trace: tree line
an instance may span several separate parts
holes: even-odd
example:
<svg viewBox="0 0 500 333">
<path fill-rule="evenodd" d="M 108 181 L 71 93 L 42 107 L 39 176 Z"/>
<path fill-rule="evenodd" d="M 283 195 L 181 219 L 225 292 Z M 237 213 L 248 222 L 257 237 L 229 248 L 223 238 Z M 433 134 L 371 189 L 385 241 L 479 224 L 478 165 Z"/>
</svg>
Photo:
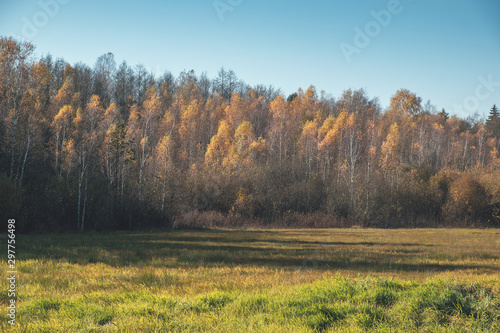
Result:
<svg viewBox="0 0 500 333">
<path fill-rule="evenodd" d="M 112 53 L 100 55 L 93 68 L 81 63 L 72 65 L 49 55 L 36 59 L 33 44 L 0 37 L 0 190 L 1 198 L 0 216 L 4 219 L 16 217 L 24 232 L 124 229 L 194 225 L 205 216 L 236 226 L 257 223 L 264 226 L 280 219 L 301 227 L 301 221 L 323 220 L 323 226 L 354 225 L 388 227 L 437 226 L 498 226 L 500 221 L 500 117 L 496 106 L 492 106 L 488 119 L 461 118 L 434 107 L 411 91 L 400 89 L 392 96 L 388 109 L 382 110 L 376 98 L 369 98 L 364 90 L 346 90 L 336 99 L 311 87 L 288 96 L 271 86 L 248 86 L 233 71 L 222 68 L 214 79 L 185 70 L 177 78 L 168 72 L 157 78 L 140 65 L 131 68 L 125 61 L 117 66 Z"/>
</svg>

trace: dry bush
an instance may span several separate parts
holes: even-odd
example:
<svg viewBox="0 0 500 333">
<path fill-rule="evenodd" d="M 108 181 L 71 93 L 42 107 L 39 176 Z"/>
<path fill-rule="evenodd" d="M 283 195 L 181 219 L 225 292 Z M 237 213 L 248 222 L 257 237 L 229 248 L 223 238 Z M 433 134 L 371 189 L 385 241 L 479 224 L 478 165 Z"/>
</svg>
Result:
<svg viewBox="0 0 500 333">
<path fill-rule="evenodd" d="M 482 185 L 483 185 L 487 192 L 492 213 L 492 221 L 496 226 L 500 226 L 500 169 L 497 169 L 490 172 L 482 174 L 480 180 Z"/>
<path fill-rule="evenodd" d="M 354 223 L 345 218 L 322 213 L 313 213 L 305 214 L 292 212 L 273 219 L 246 218 L 242 216 L 232 215 L 228 215 L 215 211 L 208 211 L 204 212 L 198 211 L 192 211 L 187 213 L 178 215 L 174 220 L 173 225 L 173 229 L 205 229 L 228 228 L 286 228 L 290 229 L 297 228 L 348 228 L 354 226 Z"/>
<path fill-rule="evenodd" d="M 461 220 L 471 223 L 482 220 L 488 216 L 488 201 L 487 194 L 484 188 L 477 179 L 469 175 L 464 175 L 457 178 L 451 183 L 446 203 L 443 208 L 443 214 L 449 221 L 457 223 Z"/>
<path fill-rule="evenodd" d="M 228 218 L 223 214 L 219 212 L 215 211 L 201 212 L 197 210 L 176 216 L 173 223 L 173 229 L 211 229 L 223 227 L 227 227 L 229 223 Z"/>
</svg>

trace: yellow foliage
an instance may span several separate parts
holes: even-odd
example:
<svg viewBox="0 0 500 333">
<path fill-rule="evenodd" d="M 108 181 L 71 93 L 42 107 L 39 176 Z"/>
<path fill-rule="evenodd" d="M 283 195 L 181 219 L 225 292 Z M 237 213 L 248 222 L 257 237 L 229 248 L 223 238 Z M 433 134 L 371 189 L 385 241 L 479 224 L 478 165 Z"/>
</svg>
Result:
<svg viewBox="0 0 500 333">
<path fill-rule="evenodd" d="M 303 139 L 308 140 L 316 140 L 318 131 L 317 124 L 315 121 L 307 121 L 303 128 L 301 138 L 301 142 Z"/>
<path fill-rule="evenodd" d="M 317 139 L 318 127 L 316 121 L 308 121 L 304 126 L 301 135 L 299 139 L 299 145 L 301 154 L 310 157 L 314 150 L 317 146 Z"/>
<path fill-rule="evenodd" d="M 332 149 L 334 145 L 335 141 L 337 141 L 339 134 L 339 133 L 336 127 L 333 127 L 333 128 L 329 130 L 324 139 L 320 142 L 319 147 L 320 150 L 325 150 Z"/>
<path fill-rule="evenodd" d="M 247 107 L 243 98 L 237 93 L 233 93 L 231 97 L 230 104 L 226 107 L 225 112 L 225 118 L 228 124 L 233 130 L 240 124 L 248 117 L 247 112 Z"/>
<path fill-rule="evenodd" d="M 264 157 L 267 155 L 268 151 L 268 147 L 266 141 L 266 140 L 261 137 L 259 137 L 256 141 L 252 142 L 250 146 L 250 151 L 251 151 L 254 158 L 260 157 Z"/>
<path fill-rule="evenodd" d="M 246 141 L 250 140 L 253 141 L 255 136 L 253 130 L 252 125 L 250 122 L 246 121 L 242 123 L 241 123 L 236 130 L 235 135 L 235 141 L 238 142 Z"/>
<path fill-rule="evenodd" d="M 232 139 L 230 131 L 229 126 L 224 119 L 220 124 L 216 135 L 212 137 L 211 141 L 207 148 L 205 156 L 205 163 L 210 166 L 214 167 L 223 165 L 225 159 L 227 159 L 229 155 L 231 147 Z"/>
<path fill-rule="evenodd" d="M 69 122 L 73 115 L 74 111 L 73 107 L 70 105 L 66 105 L 64 106 L 63 106 L 55 117 L 53 121 L 53 126 L 57 128 L 59 128 L 65 123 Z"/>
<path fill-rule="evenodd" d="M 356 120 L 355 115 L 354 113 L 351 113 L 348 118 L 346 122 L 346 127 L 349 128 L 354 127 L 355 123 Z"/>
<path fill-rule="evenodd" d="M 270 112 L 272 115 L 273 119 L 277 119 L 284 120 L 286 117 L 287 112 L 287 108 L 286 103 L 281 95 L 279 95 L 271 102 L 270 107 Z"/>
<path fill-rule="evenodd" d="M 201 110 L 201 103 L 198 99 L 194 99 L 187 105 L 183 105 L 180 115 L 181 119 L 179 131 L 181 138 L 184 142 L 194 141 L 193 137 L 197 134 L 200 122 L 203 122 Z"/>
<path fill-rule="evenodd" d="M 255 137 L 251 123 L 246 121 L 239 125 L 235 133 L 233 144 L 229 158 L 227 162 L 231 167 L 237 167 L 239 168 L 247 166 L 252 163 L 252 158 L 250 148 L 251 144 L 255 141 Z"/>
<path fill-rule="evenodd" d="M 74 92 L 74 88 L 72 82 L 69 78 L 67 78 L 60 89 L 59 89 L 57 94 L 55 98 L 55 102 L 59 104 L 69 104 L 71 101 L 72 96 Z"/>
<path fill-rule="evenodd" d="M 93 108 L 99 108 L 100 106 L 100 97 L 97 95 L 92 95 L 89 102 L 87 103 L 87 107 L 88 109 Z"/>
<path fill-rule="evenodd" d="M 77 129 L 82 125 L 83 121 L 82 110 L 79 108 L 78 108 L 76 113 L 76 117 L 73 119 L 73 123 L 74 125 Z"/>
<path fill-rule="evenodd" d="M 318 148 L 321 150 L 325 150 L 332 149 L 341 139 L 342 134 L 344 130 L 350 126 L 354 125 L 355 119 L 353 114 L 350 116 L 346 111 L 342 111 L 336 119 L 331 118 L 328 122 L 328 124 L 326 120 L 321 129 L 322 133 L 329 127 L 328 131 L 323 139 L 320 143 Z"/>
<path fill-rule="evenodd" d="M 416 96 L 416 94 L 412 93 L 406 89 L 401 89 L 396 92 L 396 94 L 391 98 L 390 105 L 391 112 L 398 114 L 405 115 L 412 117 L 419 115 L 421 110 L 421 98 Z"/>
<path fill-rule="evenodd" d="M 382 154 L 380 164 L 381 162 L 381 167 L 387 170 L 392 170 L 396 168 L 399 163 L 397 153 L 399 144 L 400 136 L 399 131 L 399 127 L 397 123 L 393 123 L 390 128 L 385 141 L 382 143 L 381 150 Z"/>
<path fill-rule="evenodd" d="M 434 127 L 432 128 L 438 131 L 443 131 L 444 128 L 442 124 L 437 123 L 433 123 L 432 126 Z"/>
<path fill-rule="evenodd" d="M 347 160 L 344 160 L 341 166 L 340 165 L 340 170 L 344 172 L 348 170 L 348 167 Z"/>
<path fill-rule="evenodd" d="M 345 110 L 341 112 L 340 113 L 337 118 L 335 123 L 335 127 L 336 127 L 339 129 L 343 128 L 347 122 L 349 117 L 349 115 Z"/>
<path fill-rule="evenodd" d="M 106 110 L 104 115 L 104 119 L 108 127 L 112 124 L 116 122 L 119 116 L 119 111 L 118 107 L 115 103 L 111 103 L 107 109 Z"/>
<path fill-rule="evenodd" d="M 335 122 L 335 117 L 334 117 L 330 115 L 330 116 L 326 118 L 324 122 L 318 131 L 319 136 L 320 140 L 324 139 L 324 138 L 328 132 L 333 126 Z"/>
<path fill-rule="evenodd" d="M 255 199 L 253 195 L 248 193 L 249 192 L 243 189 L 240 189 L 237 194 L 237 197 L 231 209 L 231 214 L 238 216 L 246 216 L 251 217 L 254 213 Z"/>
<path fill-rule="evenodd" d="M 146 113 L 148 117 L 159 117 L 161 112 L 161 102 L 160 97 L 155 87 L 152 87 L 147 90 L 146 94 L 146 98 L 143 104 L 145 115 Z"/>
</svg>

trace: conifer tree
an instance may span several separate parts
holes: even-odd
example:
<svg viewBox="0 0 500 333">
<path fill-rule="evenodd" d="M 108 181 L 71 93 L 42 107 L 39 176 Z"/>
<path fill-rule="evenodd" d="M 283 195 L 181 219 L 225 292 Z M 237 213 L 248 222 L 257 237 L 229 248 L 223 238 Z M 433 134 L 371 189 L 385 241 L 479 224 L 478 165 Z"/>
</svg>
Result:
<svg viewBox="0 0 500 333">
<path fill-rule="evenodd" d="M 491 109 L 490 112 L 486 125 L 488 130 L 492 132 L 492 134 L 498 138 L 499 136 L 500 138 L 500 115 L 495 103 Z"/>
</svg>

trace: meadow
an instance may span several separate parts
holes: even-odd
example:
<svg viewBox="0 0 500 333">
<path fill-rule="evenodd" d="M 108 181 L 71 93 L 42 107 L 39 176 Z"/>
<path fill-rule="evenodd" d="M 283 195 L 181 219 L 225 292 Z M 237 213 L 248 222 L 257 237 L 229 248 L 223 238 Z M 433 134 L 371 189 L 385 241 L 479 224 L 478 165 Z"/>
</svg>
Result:
<svg viewBox="0 0 500 333">
<path fill-rule="evenodd" d="M 1 280 L 1 331 L 24 332 L 394 332 L 500 332 L 500 229 L 404 229 L 392 230 L 351 228 L 347 229 L 231 230 L 158 230 L 135 232 L 106 232 L 102 233 L 17 235 L 18 307 L 15 328 L 7 323 L 7 278 Z M 1 262 L 2 268 L 7 266 L 5 254 Z"/>
</svg>

